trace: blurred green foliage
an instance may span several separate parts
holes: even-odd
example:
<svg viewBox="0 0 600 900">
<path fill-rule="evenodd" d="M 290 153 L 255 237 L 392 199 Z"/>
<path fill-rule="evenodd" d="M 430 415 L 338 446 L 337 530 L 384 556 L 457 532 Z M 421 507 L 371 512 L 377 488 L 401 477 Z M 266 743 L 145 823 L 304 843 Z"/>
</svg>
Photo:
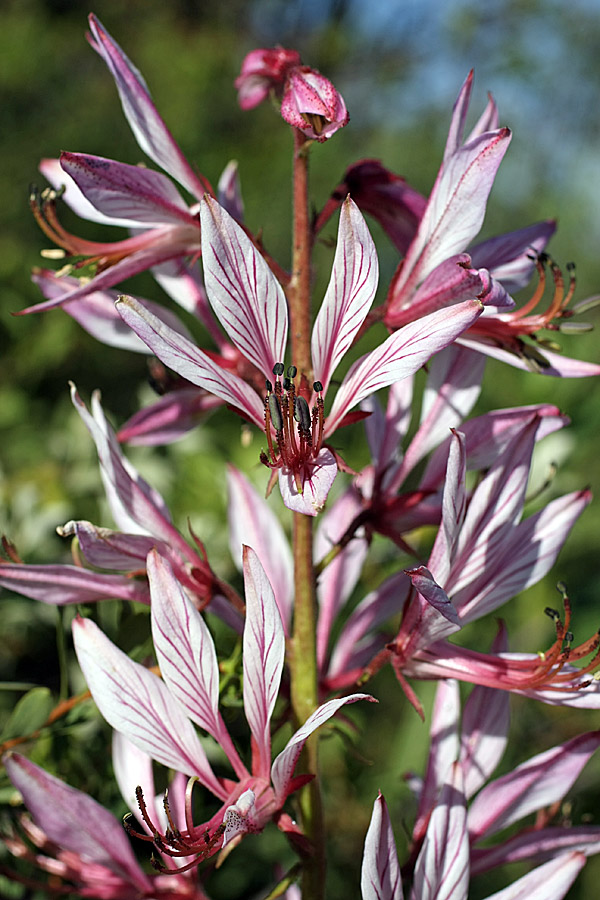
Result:
<svg viewBox="0 0 600 900">
<path fill-rule="evenodd" d="M 290 137 L 267 103 L 247 114 L 239 111 L 232 83 L 245 53 L 254 47 L 280 43 L 298 48 L 305 59 L 331 77 L 347 99 L 352 124 L 312 154 L 314 206 L 320 207 L 349 164 L 361 157 L 377 157 L 425 193 L 430 189 L 440 160 L 452 103 L 468 68 L 476 66 L 474 110 L 478 115 L 489 87 L 498 101 L 501 122 L 514 127 L 514 139 L 491 196 L 483 236 L 515 229 L 538 219 L 559 216 L 560 227 L 550 249 L 560 264 L 576 260 L 579 300 L 600 290 L 600 165 L 597 151 L 600 116 L 598 111 L 600 16 L 596 3 L 577 2 L 569 7 L 545 0 L 506 0 L 368 4 L 339 0 L 326 2 L 155 0 L 100 0 L 94 10 L 146 77 L 156 103 L 187 157 L 215 184 L 229 159 L 238 159 L 248 225 L 262 231 L 266 248 L 285 265 L 289 257 Z M 43 182 L 36 165 L 62 149 L 85 151 L 136 164 L 142 157 L 122 114 L 111 76 L 83 38 L 88 7 L 77 0 L 4 0 L 0 33 L 0 79 L 3 146 L 0 173 L 0 284 L 2 371 L 0 386 L 0 525 L 29 562 L 69 560 L 69 549 L 53 529 L 73 517 L 110 525 L 91 442 L 68 400 L 67 381 L 73 379 L 84 397 L 101 387 L 106 410 L 119 425 L 150 398 L 144 358 L 97 344 L 61 311 L 18 318 L 12 314 L 41 299 L 28 277 L 47 243 L 27 209 L 27 185 Z M 355 895 L 363 840 L 377 788 L 385 790 L 402 847 L 402 822 L 411 823 L 412 802 L 402 778 L 407 769 L 421 772 L 428 735 L 389 672 L 382 672 L 373 688 L 382 699 L 378 708 L 351 710 L 359 731 L 348 754 L 339 735 L 324 741 L 325 786 L 331 841 L 330 900 Z M 242 443 L 238 419 L 223 411 L 183 441 L 168 448 L 134 448 L 130 458 L 165 496 L 182 530 L 188 516 L 220 576 L 235 580 L 225 528 L 225 460 L 234 463 L 263 485 L 258 459 L 260 437 Z M 595 382 L 558 381 L 520 372 L 490 362 L 478 410 L 543 401 L 554 402 L 572 417 L 573 427 L 550 441 L 535 476 L 539 485 L 551 458 L 559 462 L 558 474 L 542 500 L 584 486 L 600 487 L 597 445 L 600 412 Z M 58 654 L 72 616 L 5 593 L 0 599 L 3 645 L 0 674 L 9 683 L 0 696 L 0 710 L 7 714 L 29 684 L 40 688 L 14 715 L 40 716 L 49 687 L 54 695 L 84 689 L 70 650 L 61 673 Z M 567 582 L 574 605 L 576 640 L 597 629 L 599 511 L 593 506 L 575 529 L 552 574 L 507 609 L 514 649 L 540 649 L 551 641 L 551 627 L 541 610 L 557 603 L 552 585 L 559 578 Z M 120 812 L 124 812 L 107 769 L 108 732 L 88 702 L 25 748 L 34 759 Z M 593 713 L 528 705 L 516 700 L 512 742 L 503 768 L 595 724 Z M 210 882 L 214 898 L 248 896 L 263 886 L 286 844 L 273 829 L 267 841 L 252 837 Z M 145 646 L 147 613 L 107 604 L 91 612 L 128 650 Z M 575 816 L 592 812 L 600 773 L 597 763 L 585 774 Z M 81 222 L 65 208 L 60 215 L 67 228 L 86 237 L 115 239 L 109 230 Z M 567 354 L 598 361 L 596 335 L 563 340 Z M 375 546 L 370 578 L 401 564 L 387 546 Z M 315 298 L 321 298 L 333 251 L 324 243 L 318 250 Z M 389 241 L 375 228 L 385 285 L 397 262 Z M 593 861 L 569 897 L 592 897 L 599 864 Z M 142 296 L 158 298 L 162 292 L 149 276 L 139 276 L 126 287 Z M 466 640 L 484 645 L 491 640 L 493 623 L 475 625 Z M 344 436 L 351 464 L 363 464 L 352 437 Z M 430 703 L 433 686 L 417 685 L 421 698 Z"/>
</svg>

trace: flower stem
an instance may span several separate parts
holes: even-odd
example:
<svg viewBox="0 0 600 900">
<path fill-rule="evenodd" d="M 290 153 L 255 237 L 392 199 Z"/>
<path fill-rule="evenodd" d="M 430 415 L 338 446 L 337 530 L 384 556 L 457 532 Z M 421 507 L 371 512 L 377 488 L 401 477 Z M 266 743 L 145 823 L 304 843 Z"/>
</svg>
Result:
<svg viewBox="0 0 600 900">
<path fill-rule="evenodd" d="M 293 648 L 291 667 L 291 698 L 294 715 L 299 726 L 315 711 L 318 701 L 316 650 L 316 630 L 317 608 L 314 570 L 312 560 L 312 518 L 295 512 L 293 541 L 294 547 L 295 579 L 294 627 L 292 644 Z M 302 900 L 321 900 L 324 896 L 325 869 L 324 836 L 324 825 L 318 767 L 318 734 L 314 733 L 305 743 L 303 764 L 307 771 L 315 775 L 314 779 L 302 789 L 299 799 L 304 832 L 314 847 L 314 854 L 306 859 L 302 879 Z"/>
<path fill-rule="evenodd" d="M 318 706 L 318 692 L 316 649 L 316 620 L 317 616 L 316 585 L 313 563 L 313 541 L 312 518 L 295 512 L 293 536 L 295 584 L 294 621 L 292 641 L 291 678 L 291 701 L 297 725 L 303 724 Z M 310 327 L 311 321 L 310 298 L 312 233 L 308 204 L 308 151 L 310 143 L 301 132 L 294 130 L 293 200 L 294 204 L 292 275 L 287 291 L 291 326 L 292 357 L 290 362 L 297 367 L 300 374 L 312 382 L 312 368 L 310 350 Z M 325 865 L 323 816 L 318 767 L 318 741 L 316 733 L 306 742 L 303 763 L 307 770 L 316 777 L 302 789 L 299 800 L 304 832 L 314 848 L 314 853 L 304 861 L 302 880 L 302 900 L 323 900 L 325 884 Z"/>
<path fill-rule="evenodd" d="M 311 142 L 300 132 L 294 128 L 293 195 L 294 218 L 293 227 L 292 276 L 287 290 L 287 294 L 291 324 L 292 364 L 297 367 L 299 372 L 312 381 L 312 367 L 310 351 L 310 330 L 311 320 L 310 297 L 312 235 L 308 203 L 308 153 Z"/>
</svg>

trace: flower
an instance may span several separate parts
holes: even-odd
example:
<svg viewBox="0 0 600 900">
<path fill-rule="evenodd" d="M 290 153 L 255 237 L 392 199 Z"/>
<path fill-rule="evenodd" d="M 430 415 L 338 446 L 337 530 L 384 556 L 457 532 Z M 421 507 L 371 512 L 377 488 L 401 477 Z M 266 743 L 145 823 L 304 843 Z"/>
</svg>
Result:
<svg viewBox="0 0 600 900">
<path fill-rule="evenodd" d="M 189 207 L 171 180 L 160 172 L 87 154 L 63 152 L 59 160 L 43 160 L 40 169 L 54 187 L 41 192 L 34 191 L 31 198 L 32 211 L 44 232 L 69 254 L 86 256 L 85 265 L 93 264 L 96 270 L 93 277 L 82 285 L 73 287 L 21 312 L 43 311 L 83 297 L 94 291 L 103 290 L 137 273 L 166 262 L 199 255 L 200 243 L 197 201 L 207 192 L 214 193 L 205 176 L 198 175 L 183 155 L 153 103 L 144 79 L 96 17 L 91 13 L 89 41 L 106 63 L 116 83 L 124 113 L 142 150 L 195 198 L 195 205 Z M 56 216 L 56 201 L 61 196 L 80 216 L 99 222 L 135 228 L 133 236 L 117 242 L 99 243 L 83 240 L 65 231 Z M 68 269 L 76 275 L 78 264 Z"/>
<path fill-rule="evenodd" d="M 511 861 L 526 860 L 542 864 L 493 898 L 534 897 L 562 898 L 590 855 L 600 851 L 600 827 L 584 825 L 577 826 L 551 825 L 554 811 L 600 744 L 600 731 L 583 734 L 538 755 L 486 785 L 505 749 L 509 722 L 508 695 L 489 688 L 475 687 L 466 703 L 459 728 L 460 708 L 458 688 L 456 681 L 440 681 L 432 715 L 430 748 L 424 780 L 410 778 L 419 802 L 412 834 L 410 858 L 402 870 L 405 880 L 412 874 L 411 899 L 467 897 L 470 877 Z M 381 793 L 376 800 L 365 844 L 361 883 L 363 900 L 402 900 L 402 881 L 389 814 Z M 490 838 L 537 810 L 538 816 L 534 826 L 526 826 L 491 845 Z"/>
<path fill-rule="evenodd" d="M 242 109 L 254 108 L 271 94 L 281 99 L 281 114 L 284 120 L 311 139 L 323 142 L 348 123 L 349 116 L 343 99 L 332 83 L 316 70 L 301 64 L 299 53 L 278 47 L 271 49 L 257 49 L 248 54 L 243 61 L 240 75 L 235 81 L 239 103 Z"/>
<path fill-rule="evenodd" d="M 286 370 L 283 363 L 288 331 L 287 307 L 282 288 L 265 261 L 236 222 L 209 196 L 201 205 L 202 247 L 206 287 L 210 303 L 234 345 L 265 377 L 266 398 L 261 398 L 246 382 L 214 362 L 212 358 L 168 327 L 132 298 L 124 297 L 116 304 L 122 317 L 164 364 L 187 380 L 222 398 L 265 432 L 268 449 L 260 456 L 263 463 L 278 475 L 281 494 L 288 509 L 315 516 L 323 507 L 337 471 L 337 459 L 324 442 L 340 425 L 348 423 L 350 410 L 370 394 L 414 373 L 433 354 L 449 344 L 482 313 L 479 301 L 466 301 L 410 324 L 353 364 L 341 384 L 329 414 L 325 416 L 324 401 L 334 370 L 357 336 L 374 299 L 378 274 L 376 251 L 360 211 L 350 199 L 344 204 L 340 218 L 337 247 L 330 282 L 313 328 L 311 344 L 313 372 L 298 372 L 293 364 Z"/>
<path fill-rule="evenodd" d="M 281 106 L 282 117 L 291 125 L 298 129 L 309 138 L 321 142 L 326 140 L 349 122 L 349 116 L 343 99 L 329 80 L 316 71 L 306 66 L 299 66 L 290 70 L 286 79 Z"/>
<path fill-rule="evenodd" d="M 542 300 L 545 282 L 545 246 L 557 227 L 551 219 L 469 246 L 482 226 L 489 194 L 499 166 L 512 138 L 508 128 L 498 128 L 498 112 L 492 99 L 466 140 L 463 136 L 474 74 L 470 71 L 455 102 L 443 161 L 428 200 L 375 160 L 365 160 L 350 167 L 319 216 L 315 227 L 318 232 L 348 192 L 362 209 L 375 217 L 404 256 L 392 281 L 382 312 L 384 323 L 392 330 L 430 312 L 470 297 L 479 297 L 486 307 L 482 318 L 459 339 L 468 347 L 518 367 L 556 376 L 573 377 L 600 374 L 600 366 L 561 357 L 552 343 L 536 337 L 542 327 L 554 331 L 585 330 L 567 321 L 575 314 L 590 307 L 588 302 L 568 309 L 574 288 L 574 279 L 565 293 L 562 273 L 554 262 L 550 266 L 555 286 L 554 294 L 546 311 L 529 315 Z M 510 294 L 526 286 L 536 266 L 541 280 L 529 303 L 516 310 Z"/>
<path fill-rule="evenodd" d="M 44 891 L 55 893 L 59 878 L 61 892 L 75 891 L 83 896 L 108 900 L 141 900 L 150 896 L 173 900 L 184 897 L 194 900 L 206 900 L 206 895 L 197 883 L 193 873 L 178 873 L 171 860 L 171 876 L 145 874 L 137 861 L 124 832 L 122 823 L 90 796 L 64 783 L 21 755 L 8 754 L 4 759 L 9 778 L 20 793 L 34 820 L 21 816 L 21 828 L 35 849 L 31 850 L 17 834 L 5 838 L 4 843 L 14 857 L 27 860 L 52 876 L 52 884 L 34 885 Z M 20 880 L 18 873 L 10 873 L 16 882 Z"/>
<path fill-rule="evenodd" d="M 246 611 L 243 639 L 243 695 L 245 712 L 252 736 L 252 765 L 249 771 L 235 747 L 219 711 L 219 672 L 214 644 L 202 617 L 187 598 L 168 561 L 153 550 L 146 561 L 150 585 L 153 640 L 162 679 L 130 659 L 109 640 L 91 620 L 78 618 L 72 623 L 76 653 L 95 702 L 110 725 L 155 760 L 196 780 L 218 798 L 222 806 L 209 822 L 194 827 L 188 814 L 186 829 L 175 836 L 169 829 L 158 839 L 161 829 L 153 823 L 159 847 L 168 854 L 193 856 L 192 864 L 218 851 L 237 835 L 259 831 L 273 818 L 282 830 L 297 834 L 299 830 L 281 810 L 286 797 L 307 781 L 307 776 L 292 776 L 307 737 L 345 704 L 370 697 L 361 693 L 331 700 L 319 707 L 292 737 L 271 765 L 270 721 L 278 695 L 284 660 L 284 632 L 271 586 L 256 553 L 248 547 L 244 551 Z M 206 731 L 223 750 L 235 774 L 235 779 L 216 777 L 191 722 Z M 237 815 L 227 814 L 235 806 Z"/>
<path fill-rule="evenodd" d="M 139 474 L 122 453 L 113 431 L 106 418 L 97 393 L 92 396 L 92 412 L 87 411 L 73 384 L 70 398 L 89 431 L 96 445 L 104 487 L 113 517 L 120 531 L 98 527 L 85 520 L 70 521 L 57 530 L 62 537 L 76 537 L 79 550 L 87 563 L 96 569 L 113 571 L 96 571 L 84 568 L 79 557 L 75 558 L 76 565 L 24 565 L 8 545 L 13 562 L 0 561 L 0 585 L 43 602 L 58 605 L 93 602 L 110 597 L 149 603 L 148 582 L 139 577 L 145 574 L 146 557 L 151 549 L 158 548 L 170 561 L 181 583 L 200 608 L 211 602 L 211 610 L 239 631 L 240 626 L 239 609 L 244 607 L 235 592 L 212 572 L 202 545 L 192 533 L 193 547 L 173 525 L 163 498 Z M 112 574 L 116 570 L 127 574 Z"/>
</svg>

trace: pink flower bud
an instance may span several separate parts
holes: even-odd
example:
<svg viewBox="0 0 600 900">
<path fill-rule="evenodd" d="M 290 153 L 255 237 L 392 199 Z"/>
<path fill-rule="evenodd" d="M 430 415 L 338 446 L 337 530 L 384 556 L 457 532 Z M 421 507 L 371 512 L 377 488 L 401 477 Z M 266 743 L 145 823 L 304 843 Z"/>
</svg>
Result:
<svg viewBox="0 0 600 900">
<path fill-rule="evenodd" d="M 328 139 L 340 128 L 345 126 L 349 120 L 349 115 L 342 97 L 330 81 L 315 70 L 305 66 L 298 66 L 289 70 L 284 90 L 281 108 L 282 117 L 290 124 L 303 132 L 307 137 L 322 142 Z"/>
<path fill-rule="evenodd" d="M 267 97 L 271 89 L 282 91 L 287 72 L 292 68 L 301 65 L 301 57 L 296 51 L 278 47 L 277 48 L 257 49 L 249 53 L 243 61 L 240 74 L 235 82 L 235 86 L 238 91 L 238 100 L 242 109 L 250 109 L 255 107 Z"/>
</svg>

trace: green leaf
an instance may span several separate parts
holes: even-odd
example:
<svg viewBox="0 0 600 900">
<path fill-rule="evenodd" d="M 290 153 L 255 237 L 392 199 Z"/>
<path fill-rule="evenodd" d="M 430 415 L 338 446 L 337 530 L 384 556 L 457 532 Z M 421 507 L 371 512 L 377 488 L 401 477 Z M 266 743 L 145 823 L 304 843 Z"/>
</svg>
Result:
<svg viewBox="0 0 600 900">
<path fill-rule="evenodd" d="M 0 735 L 0 740 L 5 741 L 14 738 L 27 736 L 39 729 L 47 720 L 53 708 L 54 703 L 51 692 L 47 687 L 35 687 L 22 697 L 14 708 Z"/>
</svg>

